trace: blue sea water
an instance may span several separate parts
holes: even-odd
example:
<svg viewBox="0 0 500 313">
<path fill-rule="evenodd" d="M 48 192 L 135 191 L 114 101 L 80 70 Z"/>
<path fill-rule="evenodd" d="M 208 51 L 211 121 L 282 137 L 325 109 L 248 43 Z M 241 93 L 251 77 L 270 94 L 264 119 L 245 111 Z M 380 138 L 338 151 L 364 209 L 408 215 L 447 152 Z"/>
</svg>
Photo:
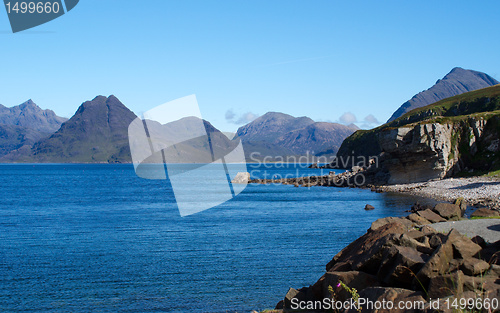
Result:
<svg viewBox="0 0 500 313">
<path fill-rule="evenodd" d="M 163 180 L 148 180 L 137 177 L 131 165 L 0 165 L 0 312 L 247 312 L 274 307 L 290 287 L 300 287 L 313 284 L 324 272 L 326 263 L 346 245 L 364 233 L 373 221 L 382 217 L 403 215 L 416 199 L 406 196 L 374 193 L 368 190 L 324 187 L 302 188 L 278 185 L 250 185 L 234 199 L 209 210 L 183 218 L 179 216 L 170 184 Z M 249 165 L 248 169 L 255 178 L 265 175 L 312 175 L 321 173 L 316 169 L 305 169 L 297 165 Z M 364 211 L 365 204 L 373 204 L 376 210 Z"/>
</svg>

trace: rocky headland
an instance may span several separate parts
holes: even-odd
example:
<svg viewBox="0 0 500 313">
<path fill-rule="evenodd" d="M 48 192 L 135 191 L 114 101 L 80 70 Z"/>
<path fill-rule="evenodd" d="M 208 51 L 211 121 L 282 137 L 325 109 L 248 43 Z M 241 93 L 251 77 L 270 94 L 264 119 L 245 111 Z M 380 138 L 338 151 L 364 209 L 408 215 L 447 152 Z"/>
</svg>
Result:
<svg viewBox="0 0 500 313">
<path fill-rule="evenodd" d="M 372 130 L 358 131 L 344 141 L 337 155 L 337 159 L 325 168 L 344 168 L 346 164 L 368 168 L 366 175 L 372 174 L 371 180 L 378 185 L 415 183 L 460 176 L 471 176 L 500 170 L 500 84 L 443 100 L 431 105 L 414 110 L 397 119 Z M 367 160 L 374 160 L 376 166 L 368 166 Z"/>
</svg>

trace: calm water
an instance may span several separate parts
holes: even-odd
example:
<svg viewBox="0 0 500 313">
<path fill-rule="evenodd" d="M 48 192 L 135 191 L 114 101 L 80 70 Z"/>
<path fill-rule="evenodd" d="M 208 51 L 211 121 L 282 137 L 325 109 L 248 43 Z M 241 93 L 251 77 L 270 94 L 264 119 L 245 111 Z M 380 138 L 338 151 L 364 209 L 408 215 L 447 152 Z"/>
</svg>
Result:
<svg viewBox="0 0 500 313">
<path fill-rule="evenodd" d="M 372 221 L 380 217 L 404 215 L 415 199 L 408 197 L 373 193 L 367 190 L 318 187 L 309 189 L 290 186 L 252 185 L 231 201 L 212 209 L 184 218 L 180 217 L 168 182 L 145 180 L 136 176 L 131 165 L 0 165 L 0 311 L 103 312 L 248 312 L 254 309 L 273 308 L 291 286 L 300 287 L 314 283 L 323 274 L 325 264 L 347 244 L 364 233 Z M 268 175 L 297 174 L 297 168 L 258 168 L 248 165 L 254 176 L 262 176 L 265 169 Z M 320 170 L 300 169 L 302 175 L 316 174 Z M 362 209 L 368 203 L 375 206 L 377 210 L 367 212 Z"/>
</svg>

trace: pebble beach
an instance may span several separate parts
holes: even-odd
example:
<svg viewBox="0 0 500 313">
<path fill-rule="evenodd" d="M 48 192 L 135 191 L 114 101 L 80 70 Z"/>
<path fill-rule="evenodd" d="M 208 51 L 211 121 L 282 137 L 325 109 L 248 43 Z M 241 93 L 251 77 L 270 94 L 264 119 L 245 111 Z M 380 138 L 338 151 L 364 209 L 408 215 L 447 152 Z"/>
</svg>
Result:
<svg viewBox="0 0 500 313">
<path fill-rule="evenodd" d="M 463 198 L 470 206 L 481 206 L 500 209 L 500 180 L 495 178 L 481 177 L 471 177 L 469 178 L 451 178 L 440 180 L 419 183 L 403 184 L 384 186 L 379 189 L 385 192 L 393 192 L 406 193 L 442 201 L 453 201 L 458 198 Z"/>
</svg>

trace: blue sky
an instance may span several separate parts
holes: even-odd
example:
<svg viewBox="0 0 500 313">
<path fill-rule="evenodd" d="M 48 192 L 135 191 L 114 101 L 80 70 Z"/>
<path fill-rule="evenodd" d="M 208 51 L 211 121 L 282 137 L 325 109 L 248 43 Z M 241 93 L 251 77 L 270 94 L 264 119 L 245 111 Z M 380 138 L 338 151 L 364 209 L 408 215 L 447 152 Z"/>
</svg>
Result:
<svg viewBox="0 0 500 313">
<path fill-rule="evenodd" d="M 53 109 L 59 115 L 70 117 L 81 103 L 98 95 L 115 95 L 134 112 L 139 113 L 176 98 L 196 93 L 203 116 L 221 130 L 231 131 L 239 127 L 233 122 L 274 110 L 297 116 L 308 116 L 319 121 L 338 121 L 344 113 L 351 112 L 361 126 L 365 117 L 371 114 L 379 121 L 385 121 L 404 102 L 416 93 L 428 88 L 456 66 L 485 72 L 500 80 L 499 43 L 498 37 L 500 1 L 299 1 L 181 1 L 159 0 L 142 1 L 82 0 L 75 9 L 58 19 L 28 31 L 12 35 L 5 10 L 0 10 L 0 32 L 2 68 L 0 79 L 0 104 L 14 106 L 30 98 L 43 108 Z M 232 123 L 225 118 L 233 115 Z"/>
</svg>

